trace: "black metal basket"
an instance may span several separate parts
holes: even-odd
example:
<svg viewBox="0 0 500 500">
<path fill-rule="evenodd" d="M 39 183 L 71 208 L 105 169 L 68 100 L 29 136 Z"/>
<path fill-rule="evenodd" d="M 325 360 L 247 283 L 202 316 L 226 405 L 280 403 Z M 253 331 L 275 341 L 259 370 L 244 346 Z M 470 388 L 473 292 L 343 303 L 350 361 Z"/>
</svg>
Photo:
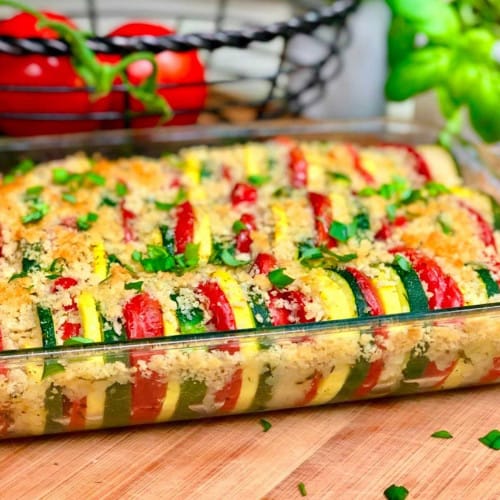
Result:
<svg viewBox="0 0 500 500">
<path fill-rule="evenodd" d="M 304 108 L 321 98 L 325 85 L 340 72 L 342 65 L 342 51 L 350 41 L 346 20 L 357 7 L 359 0 L 339 0 L 318 10 L 311 10 L 297 17 L 263 26 L 230 15 L 230 0 L 215 1 L 212 14 L 201 16 L 199 12 L 176 13 L 164 2 L 159 2 L 156 11 L 135 11 L 129 2 L 118 11 L 102 7 L 94 0 L 86 0 L 84 12 L 67 12 L 72 16 L 86 19 L 94 33 L 98 33 L 99 23 L 110 17 L 126 19 L 167 17 L 180 34 L 159 37 L 141 36 L 132 38 L 93 36 L 88 39 L 88 45 L 97 53 L 122 55 L 144 50 L 156 53 L 166 50 L 181 52 L 197 49 L 206 67 L 205 82 L 195 82 L 184 85 L 195 87 L 202 83 L 207 86 L 208 96 L 203 108 L 174 108 L 175 116 L 186 116 L 186 123 L 198 122 L 203 123 L 228 122 L 275 118 L 300 114 Z M 130 127 L 132 117 L 148 115 L 129 109 L 130 98 L 126 98 L 126 111 L 100 110 L 82 113 L 62 112 L 39 112 L 35 109 L 28 112 L 7 111 L 0 106 L 0 126 L 6 120 L 31 123 L 66 122 L 69 130 L 74 131 L 70 124 L 87 123 L 83 129 Z M 71 54 L 68 45 L 61 39 L 28 39 L 0 36 L 0 53 L 22 57 L 28 55 L 63 56 Z M 59 94 L 91 92 L 92 88 L 80 88 L 61 86 L 34 86 L 0 85 L 0 95 L 14 98 L 22 93 L 35 94 L 40 99 Z M 318 57 L 304 59 L 289 51 L 290 41 L 297 36 L 309 36 L 318 47 Z M 210 32 L 183 33 L 183 27 L 191 20 L 211 22 L 214 29 Z M 332 35 L 326 40 L 318 35 L 318 27 L 330 26 Z M 127 89 L 122 85 L 116 85 L 113 90 L 127 96 Z M 159 88 L 179 87 L 171 84 Z"/>
</svg>

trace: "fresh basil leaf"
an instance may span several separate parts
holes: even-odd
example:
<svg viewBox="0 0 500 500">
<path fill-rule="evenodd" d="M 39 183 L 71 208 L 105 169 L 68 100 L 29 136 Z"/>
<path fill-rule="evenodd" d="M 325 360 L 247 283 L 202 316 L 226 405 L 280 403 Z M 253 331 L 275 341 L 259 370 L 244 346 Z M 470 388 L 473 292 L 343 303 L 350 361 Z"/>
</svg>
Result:
<svg viewBox="0 0 500 500">
<path fill-rule="evenodd" d="M 125 284 L 124 287 L 125 290 L 131 290 L 142 291 L 143 283 L 145 282 L 141 281 L 138 281 L 134 282 L 130 282 Z"/>
<path fill-rule="evenodd" d="M 387 500 L 404 500 L 408 497 L 409 492 L 407 488 L 403 486 L 398 486 L 394 484 L 393 484 L 384 491 L 384 496 L 385 496 Z"/>
<path fill-rule="evenodd" d="M 73 193 L 65 192 L 62 195 L 62 199 L 67 202 L 72 204 L 76 204 L 77 200 L 75 195 Z"/>
<path fill-rule="evenodd" d="M 240 220 L 237 220 L 233 223 L 232 228 L 233 232 L 236 234 L 238 234 L 243 231 L 247 229 L 247 227 L 245 223 Z"/>
<path fill-rule="evenodd" d="M 452 434 L 448 431 L 444 430 L 440 430 L 431 434 L 431 438 L 432 437 L 443 439 L 449 439 L 453 438 Z"/>
<path fill-rule="evenodd" d="M 271 180 L 271 177 L 267 175 L 250 175 L 247 179 L 249 183 L 256 187 L 258 187 L 262 186 L 267 183 Z"/>
<path fill-rule="evenodd" d="M 452 58 L 452 53 L 450 49 L 442 47 L 428 47 L 411 53 L 408 56 L 393 67 L 386 81 L 385 90 L 387 96 L 390 100 L 397 101 L 403 101 L 415 95 L 433 88 L 442 84 L 448 76 L 450 69 L 450 65 Z"/>
<path fill-rule="evenodd" d="M 272 428 L 272 424 L 268 421 L 265 419 L 261 418 L 259 421 L 260 425 L 262 426 L 263 432 L 267 432 Z"/>
<path fill-rule="evenodd" d="M 128 192 L 128 188 L 126 184 L 122 182 L 118 182 L 115 187 L 115 192 L 117 196 L 121 198 L 125 196 Z"/>
<path fill-rule="evenodd" d="M 495 429 L 493 430 L 492 430 L 487 434 L 479 439 L 480 442 L 486 446 L 494 450 L 500 450 L 500 430 Z"/>
<path fill-rule="evenodd" d="M 238 260 L 231 251 L 230 249 L 226 248 L 221 252 L 220 257 L 223 263 L 231 267 L 237 267 L 245 265 L 249 263 L 249 261 Z"/>
<path fill-rule="evenodd" d="M 280 289 L 284 288 L 294 282 L 294 278 L 291 277 L 285 274 L 283 268 L 278 268 L 268 273 L 268 277 L 270 282 L 276 287 Z"/>
<path fill-rule="evenodd" d="M 412 52 L 414 48 L 414 41 L 417 33 L 414 26 L 404 18 L 400 16 L 392 17 L 388 35 L 388 56 L 390 67 L 394 66 L 406 58 L 408 54 Z"/>
</svg>

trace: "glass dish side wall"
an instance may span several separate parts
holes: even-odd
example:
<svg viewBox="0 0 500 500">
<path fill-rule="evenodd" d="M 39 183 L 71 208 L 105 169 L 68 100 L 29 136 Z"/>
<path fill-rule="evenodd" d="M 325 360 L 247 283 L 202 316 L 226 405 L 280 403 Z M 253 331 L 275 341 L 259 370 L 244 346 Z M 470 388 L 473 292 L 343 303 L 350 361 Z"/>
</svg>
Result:
<svg viewBox="0 0 500 500">
<path fill-rule="evenodd" d="M 82 348 L 63 348 L 56 352 L 35 351 L 1 356 L 0 399 L 0 428 L 3 438 L 104 428 L 317 405 L 387 396 L 417 393 L 500 382 L 500 306 L 486 306 L 429 315 L 417 320 L 408 315 L 373 320 L 332 322 L 304 327 L 238 334 L 239 349 L 231 353 L 221 349 L 224 342 L 221 334 L 206 338 L 184 340 L 180 337 L 164 342 L 143 342 Z"/>
<path fill-rule="evenodd" d="M 433 312 L 417 316 L 410 314 L 360 320 L 341 321 L 248 332 L 215 333 L 118 344 L 0 353 L 0 432 L 3 437 L 43 434 L 110 427 L 313 405 L 500 382 L 500 303 L 487 306 Z M 281 133 L 306 138 L 336 137 L 366 144 L 388 141 L 418 143 L 434 141 L 437 133 L 425 127 L 380 121 L 281 126 L 190 128 L 63 137 L 56 146 L 53 139 L 0 141 L 0 157 L 2 168 L 28 155 L 39 162 L 81 150 L 115 156 L 126 154 L 158 154 L 196 143 L 218 144 L 254 138 L 264 139 Z M 457 143 L 453 149 L 469 184 L 499 196 L 498 179 L 478 157 L 470 145 Z M 220 348 L 227 340 L 238 347 L 229 351 Z"/>
</svg>

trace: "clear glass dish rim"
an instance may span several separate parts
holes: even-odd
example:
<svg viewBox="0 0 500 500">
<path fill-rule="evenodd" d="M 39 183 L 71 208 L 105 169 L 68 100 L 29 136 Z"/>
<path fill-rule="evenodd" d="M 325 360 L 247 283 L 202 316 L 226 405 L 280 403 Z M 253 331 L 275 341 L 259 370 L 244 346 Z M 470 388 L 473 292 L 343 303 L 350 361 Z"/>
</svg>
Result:
<svg viewBox="0 0 500 500">
<path fill-rule="evenodd" d="M 84 147 L 117 146 L 138 143 L 164 144 L 205 140 L 220 141 L 236 139 L 247 140 L 263 138 L 276 135 L 353 134 L 379 133 L 386 127 L 391 134 L 401 135 L 415 133 L 433 134 L 436 138 L 439 132 L 437 127 L 420 122 L 395 120 L 383 117 L 368 119 L 340 120 L 329 120 L 313 122 L 302 121 L 298 122 L 262 121 L 244 125 L 200 125 L 134 130 L 102 131 L 55 136 L 44 136 L 24 138 L 0 138 L 0 157 L 3 152 L 28 152 L 32 149 L 55 148 L 65 154 L 65 149 Z M 484 317 L 500 315 L 500 302 L 423 312 L 326 321 L 275 327 L 190 334 L 181 334 L 162 337 L 123 341 L 110 344 L 105 342 L 50 348 L 43 347 L 18 350 L 7 350 L 0 352 L 0 361 L 19 360 L 41 356 L 49 358 L 78 355 L 117 352 L 147 348 L 180 348 L 201 347 L 229 340 L 243 340 L 265 338 L 271 341 L 292 338 L 298 335 L 332 335 L 355 329 L 368 331 L 381 326 L 415 326 L 431 322 L 462 320 L 471 317 Z M 466 153 L 471 163 L 480 163 L 480 168 L 490 170 L 488 165 L 479 158 L 474 142 L 459 136 L 452 145 L 452 152 L 458 149 Z"/>
</svg>

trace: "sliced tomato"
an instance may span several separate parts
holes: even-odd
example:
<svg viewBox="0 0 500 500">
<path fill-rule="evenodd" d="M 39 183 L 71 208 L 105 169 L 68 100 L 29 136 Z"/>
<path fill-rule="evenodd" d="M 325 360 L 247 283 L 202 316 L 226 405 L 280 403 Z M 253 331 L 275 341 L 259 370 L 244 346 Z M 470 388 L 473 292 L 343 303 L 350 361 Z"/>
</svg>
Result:
<svg viewBox="0 0 500 500">
<path fill-rule="evenodd" d="M 131 211 L 125 207 L 125 200 L 120 201 L 120 208 L 122 221 L 122 225 L 124 234 L 124 242 L 129 243 L 136 240 L 136 237 L 133 225 L 134 220 L 136 219 L 136 215 Z"/>
<path fill-rule="evenodd" d="M 426 367 L 422 375 L 422 378 L 427 379 L 435 379 L 435 383 L 431 387 L 436 388 L 443 384 L 455 367 L 459 359 L 455 359 L 448 366 L 443 369 L 438 368 L 434 361 L 430 361 Z"/>
<path fill-rule="evenodd" d="M 316 244 L 319 246 L 325 246 L 328 248 L 332 248 L 337 245 L 337 241 L 329 235 L 329 230 L 333 220 L 332 206 L 330 198 L 327 196 L 319 193 L 309 192 L 308 197 L 313 211 L 316 234 Z"/>
<path fill-rule="evenodd" d="M 297 323 L 305 323 L 312 321 L 306 317 L 306 312 L 305 305 L 307 300 L 304 294 L 298 290 L 280 290 L 274 289 L 269 292 L 269 309 L 273 325 L 276 326 L 282 326 Z"/>
<path fill-rule="evenodd" d="M 354 278 L 363 295 L 364 298 L 370 309 L 369 313 L 374 316 L 383 315 L 384 313 L 382 302 L 376 289 L 369 277 L 361 271 L 352 267 L 347 267 L 346 269 Z"/>
<path fill-rule="evenodd" d="M 437 263 L 432 258 L 428 257 L 418 250 L 400 247 L 390 250 L 394 254 L 400 254 L 407 258 L 411 263 L 413 268 L 422 282 L 426 284 L 427 290 L 433 294 L 429 299 L 429 306 L 430 310 L 458 307 L 462 307 L 464 303 L 463 295 L 454 279 L 445 273 Z"/>
<path fill-rule="evenodd" d="M 387 219 L 384 220 L 381 227 L 374 236 L 378 240 L 387 241 L 393 234 L 393 229 L 396 227 L 402 227 L 407 224 L 408 220 L 405 215 L 399 215 L 395 217 L 394 221 L 391 222 Z"/>
<path fill-rule="evenodd" d="M 259 253 L 256 258 L 252 267 L 251 272 L 252 275 L 261 274 L 267 274 L 274 269 L 277 268 L 277 260 L 273 255 L 265 253 Z"/>
<path fill-rule="evenodd" d="M 212 315 L 212 323 L 216 331 L 236 330 L 236 324 L 233 311 L 228 300 L 220 286 L 216 281 L 207 281 L 199 284 L 197 290 L 201 295 L 207 306 Z"/>
<path fill-rule="evenodd" d="M 356 148 L 351 144 L 346 144 L 346 148 L 348 152 L 351 157 L 352 163 L 355 170 L 364 180 L 368 185 L 374 185 L 375 181 L 374 177 L 369 173 L 363 165 L 360 155 Z"/>
<path fill-rule="evenodd" d="M 252 204 L 257 201 L 257 189 L 253 186 L 249 184 L 245 183 L 237 183 L 234 187 L 231 193 L 231 201 L 233 206 L 236 206 L 242 203 L 247 203 Z"/>
<path fill-rule="evenodd" d="M 493 361 L 493 365 L 491 369 L 486 375 L 481 378 L 480 383 L 484 383 L 483 384 L 495 382 L 496 380 L 500 379 L 500 357 L 496 357 Z"/>
<path fill-rule="evenodd" d="M 317 393 L 319 388 L 320 383 L 323 378 L 321 372 L 315 371 L 311 379 L 309 387 L 303 398 L 295 405 L 299 407 L 306 406 L 313 400 Z"/>
<path fill-rule="evenodd" d="M 391 143 L 381 144 L 381 147 L 387 147 L 401 149 L 405 151 L 413 158 L 414 164 L 415 172 L 425 179 L 426 182 L 432 181 L 432 177 L 429 166 L 424 158 L 413 146 L 406 144 Z"/>
<path fill-rule="evenodd" d="M 79 336 L 81 331 L 81 324 L 78 322 L 73 322 L 67 319 L 61 326 L 61 336 L 62 340 L 66 340 L 70 338 Z M 61 290 L 67 290 L 72 288 L 78 284 L 78 281 L 74 278 L 61 276 L 55 280 L 52 286 L 52 292 L 57 292 Z M 73 296 L 71 304 L 62 306 L 65 311 L 77 311 L 78 307 Z"/>
<path fill-rule="evenodd" d="M 188 243 L 192 243 L 194 238 L 195 214 L 193 206 L 189 201 L 186 201 L 177 206 L 175 213 L 176 219 L 176 223 L 174 232 L 175 236 L 176 252 L 178 254 L 184 253 Z"/>
<path fill-rule="evenodd" d="M 303 188 L 307 186 L 308 178 L 308 165 L 307 161 L 303 152 L 299 146 L 293 146 L 289 153 L 289 163 L 288 165 L 289 169 L 290 183 L 292 187 L 297 188 Z"/>
<path fill-rule="evenodd" d="M 238 400 L 240 393 L 242 385 L 242 379 L 243 371 L 241 368 L 237 368 L 233 374 L 229 382 L 221 389 L 215 393 L 215 400 L 220 406 L 218 411 L 228 412 L 232 410 L 235 406 Z"/>
<path fill-rule="evenodd" d="M 75 400 L 71 400 L 65 396 L 63 396 L 63 414 L 69 421 L 67 428 L 68 431 L 76 431 L 81 430 L 85 428 L 86 418 L 87 402 L 86 397 L 79 399 Z"/>
<path fill-rule="evenodd" d="M 252 231 L 256 230 L 256 224 L 255 217 L 251 214 L 245 213 L 240 217 L 240 221 L 245 225 L 245 229 L 242 229 L 236 236 L 235 246 L 237 251 L 241 253 L 250 253 L 252 241 L 251 232 Z"/>
<path fill-rule="evenodd" d="M 141 352 L 131 352 L 130 357 L 131 366 L 136 369 L 135 377 L 132 387 L 132 397 L 131 422 L 136 423 L 144 423 L 154 421 L 160 412 L 167 388 L 167 384 L 156 371 L 143 372 L 140 368 L 150 361 L 152 354 Z M 140 293 L 131 298 L 126 304 L 123 311 L 126 332 L 128 339 L 154 338 L 164 336 L 163 318 L 161 304 L 155 299 L 146 293 Z"/>
<path fill-rule="evenodd" d="M 467 211 L 476 224 L 478 229 L 479 236 L 481 240 L 486 247 L 491 246 L 496 250 L 497 250 L 493 229 L 492 228 L 478 211 L 471 207 L 463 201 L 459 200 L 458 202 L 461 207 Z"/>
</svg>

